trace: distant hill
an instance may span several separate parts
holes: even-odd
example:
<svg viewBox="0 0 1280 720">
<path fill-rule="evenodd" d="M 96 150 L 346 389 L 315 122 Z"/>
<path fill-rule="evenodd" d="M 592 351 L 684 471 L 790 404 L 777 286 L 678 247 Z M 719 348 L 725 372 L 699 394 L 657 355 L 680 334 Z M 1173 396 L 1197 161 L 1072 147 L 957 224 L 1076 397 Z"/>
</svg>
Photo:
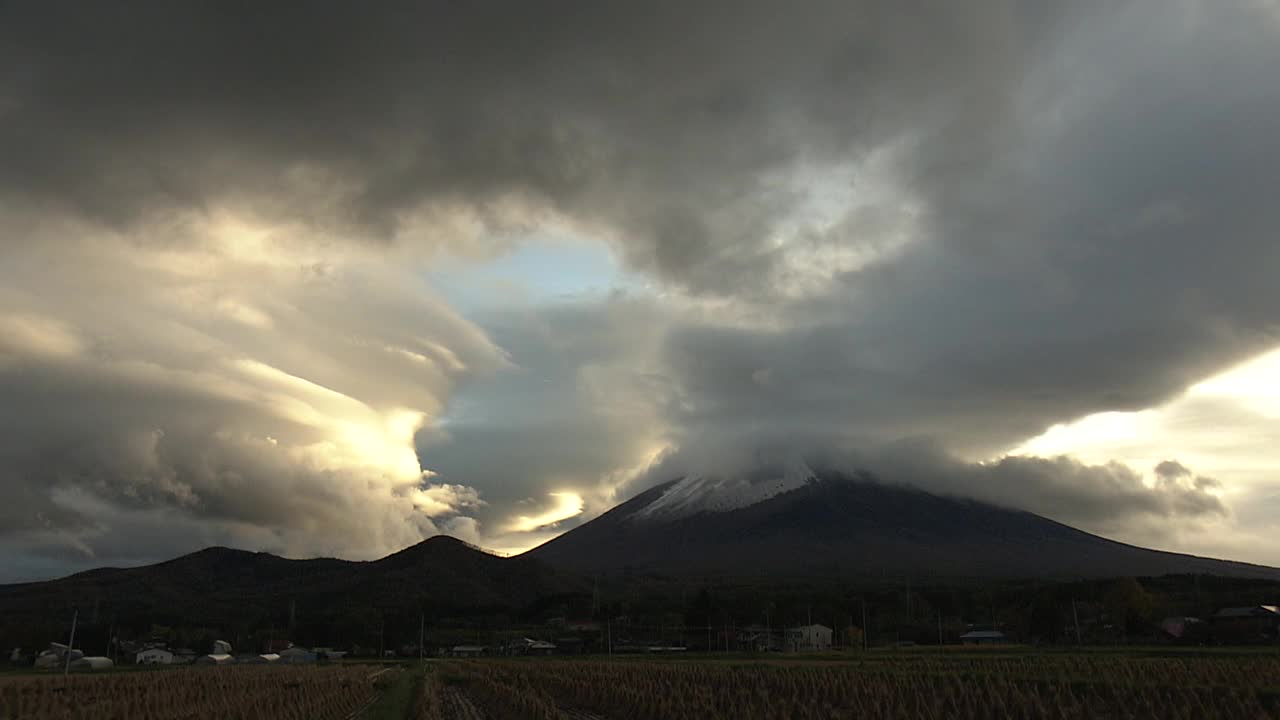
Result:
<svg viewBox="0 0 1280 720">
<path fill-rule="evenodd" d="M 1145 549 L 1096 536 L 1031 513 L 884 484 L 866 476 L 811 471 L 803 464 L 731 479 L 692 477 L 656 486 L 599 517 L 532 550 L 525 554 L 566 571 L 606 575 L 627 571 L 675 576 L 779 579 L 800 577 L 960 579 L 1068 579 L 1193 573 L 1280 580 L 1280 569 Z"/>
<path fill-rule="evenodd" d="M 431 620 L 520 615 L 537 611 L 541 605 L 585 592 L 583 582 L 531 558 L 501 558 L 446 536 L 436 536 L 378 561 L 358 562 L 329 559 L 290 560 L 269 554 L 214 547 L 154 565 L 123 569 L 101 568 L 46 582 L 0 585 L 0 638 L 20 637 L 27 646 L 43 643 L 53 627 L 63 635 L 73 607 L 80 609 L 82 622 L 136 629 L 154 625 L 218 629 L 225 634 L 239 631 L 245 636 L 264 627 L 274 628 L 275 637 L 326 643 L 376 643 L 382 631 L 392 626 L 400 637 L 414 636 L 421 616 Z"/>
</svg>

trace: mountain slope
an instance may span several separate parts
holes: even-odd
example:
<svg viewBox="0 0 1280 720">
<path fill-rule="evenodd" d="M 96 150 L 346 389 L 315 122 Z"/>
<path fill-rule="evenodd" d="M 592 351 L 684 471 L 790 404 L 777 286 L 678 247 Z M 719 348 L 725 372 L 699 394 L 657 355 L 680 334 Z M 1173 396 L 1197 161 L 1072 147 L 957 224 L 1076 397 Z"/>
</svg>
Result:
<svg viewBox="0 0 1280 720">
<path fill-rule="evenodd" d="M 729 485 L 729 501 L 714 499 L 727 489 L 701 478 L 687 478 L 653 488 L 597 518 L 525 554 L 565 570 L 599 575 L 627 570 L 668 575 L 707 575 L 744 578 L 841 576 L 948 578 L 1080 578 L 1194 573 L 1280 579 L 1280 569 L 1150 550 L 1101 538 L 1034 514 L 833 473 L 821 473 L 800 484 L 789 481 L 776 483 L 776 495 L 761 491 L 761 479 Z M 745 506 L 738 498 L 764 496 Z"/>
<path fill-rule="evenodd" d="M 520 613 L 552 598 L 586 592 L 583 583 L 531 558 L 500 558 L 446 536 L 437 536 L 377 561 L 355 562 L 332 559 L 289 560 L 275 555 L 214 547 L 154 565 L 131 568 L 101 568 L 46 582 L 0 585 L 0 637 L 36 635 L 35 628 L 55 627 L 62 633 L 73 608 L 81 610 L 81 622 L 111 622 L 122 628 L 145 629 L 154 625 L 220 629 L 227 634 L 238 628 L 246 634 L 265 628 L 276 628 L 280 637 L 293 622 L 295 639 L 311 639 L 315 642 L 372 642 L 376 642 L 378 629 L 405 625 L 415 637 L 420 613 L 434 619 Z"/>
</svg>

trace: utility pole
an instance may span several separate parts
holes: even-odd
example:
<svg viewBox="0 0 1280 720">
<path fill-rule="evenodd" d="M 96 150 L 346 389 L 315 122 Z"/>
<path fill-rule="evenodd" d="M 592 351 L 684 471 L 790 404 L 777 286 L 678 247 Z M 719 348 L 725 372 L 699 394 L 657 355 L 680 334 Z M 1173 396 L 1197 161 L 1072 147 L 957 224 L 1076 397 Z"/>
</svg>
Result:
<svg viewBox="0 0 1280 720">
<path fill-rule="evenodd" d="M 771 650 L 772 642 L 770 611 L 766 605 L 765 616 L 766 614 L 766 634 L 765 651 Z"/>
<path fill-rule="evenodd" d="M 419 645 L 419 655 L 420 663 L 424 661 L 425 657 L 424 640 L 425 642 L 425 613 L 420 613 L 420 630 L 418 647 Z"/>
<path fill-rule="evenodd" d="M 940 649 L 944 644 L 942 622 L 942 618 L 940 610 L 938 612 L 938 629 L 939 643 Z"/>
<path fill-rule="evenodd" d="M 71 662 L 71 657 L 74 646 L 74 641 L 78 617 L 78 609 L 73 612 L 73 619 L 68 646 L 66 653 L 64 667 L 64 679 L 69 672 L 69 666 Z"/>
<path fill-rule="evenodd" d="M 606 618 L 607 632 L 607 652 L 610 659 L 612 655 L 611 617 L 611 613 L 608 613 Z"/>
<path fill-rule="evenodd" d="M 863 629 L 863 650 L 866 651 L 869 647 L 869 629 L 867 625 L 866 605 L 864 597 L 861 600 L 862 619 Z"/>
<path fill-rule="evenodd" d="M 908 616 L 908 620 L 909 622 L 914 619 L 913 608 L 912 585 L 910 576 L 908 575 L 906 582 L 907 592 Z"/>
<path fill-rule="evenodd" d="M 1075 598 L 1072 598 L 1072 610 L 1076 636 L 1078 645 L 1082 645 L 1081 633 L 1080 628 Z"/>
</svg>

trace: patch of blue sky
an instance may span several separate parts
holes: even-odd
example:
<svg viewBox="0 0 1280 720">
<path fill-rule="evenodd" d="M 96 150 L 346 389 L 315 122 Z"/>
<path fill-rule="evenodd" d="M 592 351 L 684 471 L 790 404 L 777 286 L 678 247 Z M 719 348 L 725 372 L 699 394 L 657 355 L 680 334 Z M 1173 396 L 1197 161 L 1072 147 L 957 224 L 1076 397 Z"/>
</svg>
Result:
<svg viewBox="0 0 1280 720">
<path fill-rule="evenodd" d="M 579 238 L 537 235 L 524 238 L 509 251 L 491 260 L 479 262 L 449 261 L 443 266 L 426 274 L 426 281 L 454 307 L 466 316 L 513 306 L 533 306 L 598 299 L 618 291 L 637 293 L 646 291 L 648 286 L 643 278 L 624 269 L 611 249 L 603 243 Z"/>
</svg>

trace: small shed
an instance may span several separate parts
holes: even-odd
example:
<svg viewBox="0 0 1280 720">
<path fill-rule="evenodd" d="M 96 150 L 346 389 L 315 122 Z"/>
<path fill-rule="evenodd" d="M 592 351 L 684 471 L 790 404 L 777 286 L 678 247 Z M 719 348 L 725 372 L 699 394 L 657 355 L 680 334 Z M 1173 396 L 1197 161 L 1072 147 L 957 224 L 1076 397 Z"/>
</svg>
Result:
<svg viewBox="0 0 1280 720">
<path fill-rule="evenodd" d="M 70 666 L 71 670 L 79 672 L 98 672 L 110 670 L 114 667 L 114 663 L 110 658 L 99 656 L 85 656 L 73 661 Z"/>
<path fill-rule="evenodd" d="M 135 656 L 135 663 L 139 665 L 156 665 L 161 664 L 165 665 L 174 663 L 174 653 L 165 648 L 155 647 L 151 647 L 138 652 Z"/>
<path fill-rule="evenodd" d="M 960 635 L 961 644 L 987 645 L 992 644 L 1007 644 L 1008 638 L 1003 632 L 995 630 L 974 630 Z"/>
<path fill-rule="evenodd" d="M 199 665 L 229 665 L 234 663 L 235 659 L 232 655 L 224 653 L 213 653 L 201 656 L 195 659 L 194 664 Z"/>
</svg>

